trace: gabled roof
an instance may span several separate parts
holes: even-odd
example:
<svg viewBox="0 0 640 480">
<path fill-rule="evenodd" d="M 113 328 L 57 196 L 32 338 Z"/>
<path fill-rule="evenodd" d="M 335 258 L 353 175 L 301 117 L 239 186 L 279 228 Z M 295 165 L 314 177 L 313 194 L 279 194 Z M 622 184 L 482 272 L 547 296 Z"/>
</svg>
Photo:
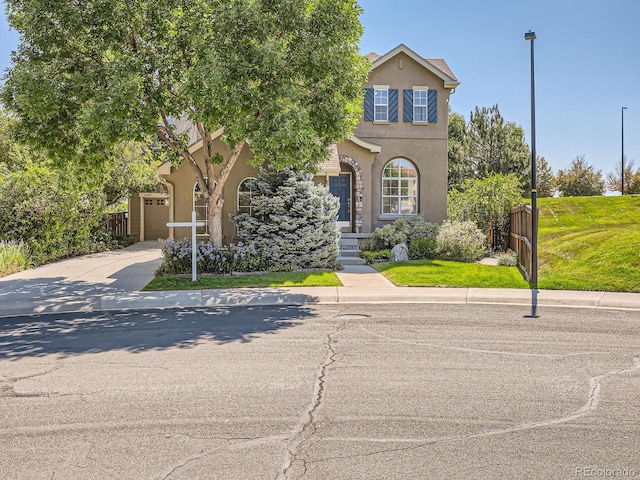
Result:
<svg viewBox="0 0 640 480">
<path fill-rule="evenodd" d="M 384 55 L 380 55 L 374 52 L 365 55 L 372 63 L 371 70 L 375 69 L 400 53 L 404 53 L 425 68 L 443 80 L 445 88 L 456 88 L 460 83 L 449 67 L 444 59 L 427 59 L 420 56 L 404 44 L 400 44 L 392 50 Z"/>
<path fill-rule="evenodd" d="M 336 143 L 329 146 L 330 155 L 328 159 L 318 165 L 318 174 L 324 174 L 332 176 L 335 176 L 339 174 L 341 170 L 340 165 L 340 159 Z M 350 135 L 348 140 L 364 149 L 368 150 L 372 153 L 381 153 L 381 146 L 360 138 L 354 135 Z"/>
</svg>

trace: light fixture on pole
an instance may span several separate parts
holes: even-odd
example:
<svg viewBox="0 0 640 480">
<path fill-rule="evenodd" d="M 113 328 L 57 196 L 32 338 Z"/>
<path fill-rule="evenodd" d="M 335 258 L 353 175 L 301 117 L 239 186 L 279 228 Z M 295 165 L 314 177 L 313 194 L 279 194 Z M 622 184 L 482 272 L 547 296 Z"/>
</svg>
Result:
<svg viewBox="0 0 640 480">
<path fill-rule="evenodd" d="M 621 109 L 622 122 L 621 123 L 621 180 L 621 195 L 624 195 L 624 172 L 625 168 L 624 161 L 624 111 L 628 108 L 623 106 Z"/>
<path fill-rule="evenodd" d="M 536 151 L 535 120 L 535 98 L 534 53 L 534 41 L 536 38 L 535 32 L 531 31 L 526 32 L 524 38 L 531 43 L 531 53 L 530 57 L 531 67 L 531 197 L 532 219 L 531 256 L 531 276 L 530 281 L 532 289 L 537 289 L 538 276 L 537 253 L 538 221 L 537 198 Z"/>
</svg>

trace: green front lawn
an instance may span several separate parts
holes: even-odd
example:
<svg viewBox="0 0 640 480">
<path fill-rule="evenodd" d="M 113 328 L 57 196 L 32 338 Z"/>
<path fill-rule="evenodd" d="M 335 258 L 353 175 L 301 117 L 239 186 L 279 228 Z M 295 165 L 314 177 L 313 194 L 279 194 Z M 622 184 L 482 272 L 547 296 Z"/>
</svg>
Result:
<svg viewBox="0 0 640 480">
<path fill-rule="evenodd" d="M 529 284 L 524 279 L 517 267 L 495 266 L 439 260 L 421 260 L 405 262 L 375 264 L 374 268 L 384 275 L 396 286 L 437 287 L 497 288 L 529 288 Z"/>
<path fill-rule="evenodd" d="M 545 289 L 640 292 L 640 195 L 619 197 L 594 197 L 541 199 L 539 206 L 540 213 L 539 234 L 539 287 Z"/>
<path fill-rule="evenodd" d="M 249 287 L 305 287 L 328 286 L 343 286 L 334 271 L 312 271 L 310 272 L 295 272 L 233 275 L 229 276 L 199 276 L 197 282 L 192 282 L 190 276 L 158 276 L 145 287 L 143 291 L 155 291 L 178 290 L 234 288 Z"/>
</svg>

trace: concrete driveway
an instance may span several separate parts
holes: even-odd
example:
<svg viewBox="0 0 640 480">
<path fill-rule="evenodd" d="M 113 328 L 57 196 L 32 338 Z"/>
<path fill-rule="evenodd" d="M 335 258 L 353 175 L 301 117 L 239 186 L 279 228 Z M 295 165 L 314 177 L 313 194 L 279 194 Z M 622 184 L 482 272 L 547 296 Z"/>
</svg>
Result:
<svg viewBox="0 0 640 480">
<path fill-rule="evenodd" d="M 98 304 L 101 296 L 141 290 L 154 278 L 154 273 L 162 261 L 159 241 L 149 241 L 135 244 L 123 249 L 62 260 L 39 267 L 0 278 L 0 302 L 3 314 L 33 312 L 31 313 L 93 310 Z"/>
</svg>

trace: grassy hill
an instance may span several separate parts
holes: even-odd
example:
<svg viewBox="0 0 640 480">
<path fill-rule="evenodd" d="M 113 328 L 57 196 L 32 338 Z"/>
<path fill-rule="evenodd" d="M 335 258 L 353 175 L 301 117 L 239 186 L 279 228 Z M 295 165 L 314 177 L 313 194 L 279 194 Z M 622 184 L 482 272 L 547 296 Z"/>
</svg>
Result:
<svg viewBox="0 0 640 480">
<path fill-rule="evenodd" d="M 588 197 L 540 199 L 538 204 L 540 213 L 539 222 L 539 288 L 546 289 L 590 290 L 640 292 L 640 196 Z"/>
</svg>

